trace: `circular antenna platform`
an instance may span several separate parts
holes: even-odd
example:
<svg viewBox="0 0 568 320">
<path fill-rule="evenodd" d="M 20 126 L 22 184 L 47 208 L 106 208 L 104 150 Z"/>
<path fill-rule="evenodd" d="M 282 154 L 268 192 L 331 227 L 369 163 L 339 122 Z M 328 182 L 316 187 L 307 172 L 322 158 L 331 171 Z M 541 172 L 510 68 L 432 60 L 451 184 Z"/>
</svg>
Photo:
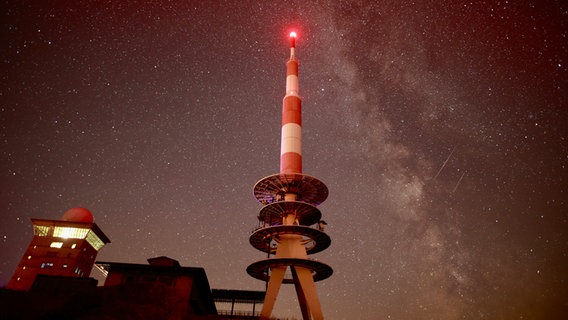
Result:
<svg viewBox="0 0 568 320">
<path fill-rule="evenodd" d="M 258 229 L 253 232 L 249 238 L 250 244 L 255 248 L 261 251 L 272 254 L 276 253 L 277 247 L 271 245 L 272 241 L 278 242 L 281 235 L 287 234 L 300 235 L 304 238 L 303 240 L 307 254 L 312 254 L 323 251 L 329 247 L 331 243 L 331 238 L 325 233 L 319 230 L 310 227 L 294 225 L 281 225 L 279 226 L 274 226 Z"/>
<path fill-rule="evenodd" d="M 321 218 L 322 214 L 315 206 L 305 202 L 293 201 L 280 201 L 267 204 L 261 209 L 258 218 L 261 221 L 269 225 L 282 224 L 283 217 L 289 214 L 295 215 L 299 225 L 309 226 L 318 222 Z"/>
<path fill-rule="evenodd" d="M 283 200 L 285 194 L 292 193 L 297 195 L 297 201 L 305 202 L 317 206 L 327 199 L 329 192 L 327 187 L 323 182 L 316 178 L 305 174 L 275 174 L 265 177 L 256 183 L 253 190 L 255 198 L 262 204 L 268 204 Z"/>
<path fill-rule="evenodd" d="M 265 281 L 269 280 L 271 268 L 280 267 L 303 268 L 311 270 L 313 278 L 315 282 L 329 278 L 333 273 L 333 269 L 328 265 L 318 261 L 309 259 L 289 258 L 272 258 L 255 262 L 247 267 L 247 273 L 251 276 L 259 280 Z M 286 275 L 281 283 L 288 283 L 286 284 L 295 283 L 292 275 Z"/>
</svg>

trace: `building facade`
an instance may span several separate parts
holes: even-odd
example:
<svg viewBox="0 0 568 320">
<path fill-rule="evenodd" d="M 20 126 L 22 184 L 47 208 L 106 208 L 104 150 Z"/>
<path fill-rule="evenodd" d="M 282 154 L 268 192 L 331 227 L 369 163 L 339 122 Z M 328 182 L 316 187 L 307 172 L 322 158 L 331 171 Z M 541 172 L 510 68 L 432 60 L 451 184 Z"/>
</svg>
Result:
<svg viewBox="0 0 568 320">
<path fill-rule="evenodd" d="M 86 208 L 75 208 L 66 212 L 60 220 L 31 219 L 33 224 L 34 235 L 7 287 L 16 290 L 29 290 L 34 282 L 37 275 L 44 275 L 74 277 L 89 277 L 90 273 L 100 249 L 110 242 L 108 238 L 94 222 L 92 215 Z"/>
</svg>

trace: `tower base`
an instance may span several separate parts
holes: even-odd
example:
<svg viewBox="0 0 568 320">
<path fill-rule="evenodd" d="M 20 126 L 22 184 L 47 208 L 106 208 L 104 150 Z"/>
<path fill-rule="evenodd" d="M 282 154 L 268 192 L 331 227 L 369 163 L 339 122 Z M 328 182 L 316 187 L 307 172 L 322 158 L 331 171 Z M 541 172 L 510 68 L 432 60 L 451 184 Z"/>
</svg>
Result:
<svg viewBox="0 0 568 320">
<path fill-rule="evenodd" d="M 292 280 L 295 286 L 302 315 L 304 320 L 323 320 L 323 315 L 320 304 L 311 270 L 301 267 L 291 265 Z M 260 317 L 261 320 L 266 320 L 270 319 L 275 302 L 282 283 L 284 282 L 287 266 L 278 266 L 271 269 L 271 274 L 263 306 Z"/>
</svg>

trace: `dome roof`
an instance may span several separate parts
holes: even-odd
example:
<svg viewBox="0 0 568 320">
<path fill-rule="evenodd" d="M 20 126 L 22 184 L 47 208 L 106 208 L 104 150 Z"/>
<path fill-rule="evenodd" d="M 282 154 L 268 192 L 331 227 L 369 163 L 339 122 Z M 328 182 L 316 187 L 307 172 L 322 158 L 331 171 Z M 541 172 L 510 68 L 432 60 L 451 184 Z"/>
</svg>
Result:
<svg viewBox="0 0 568 320">
<path fill-rule="evenodd" d="M 63 214 L 61 218 L 61 220 L 65 221 L 78 222 L 93 223 L 94 219 L 92 214 L 88 209 L 80 207 L 77 207 L 70 209 Z"/>
</svg>

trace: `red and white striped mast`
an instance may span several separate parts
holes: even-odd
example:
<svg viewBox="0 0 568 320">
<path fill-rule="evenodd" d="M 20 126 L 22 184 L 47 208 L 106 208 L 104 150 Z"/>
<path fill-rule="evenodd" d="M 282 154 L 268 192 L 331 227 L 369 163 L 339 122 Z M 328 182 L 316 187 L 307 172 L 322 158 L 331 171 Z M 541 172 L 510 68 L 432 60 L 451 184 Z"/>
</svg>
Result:
<svg viewBox="0 0 568 320">
<path fill-rule="evenodd" d="M 286 76 L 286 93 L 283 100 L 282 115 L 281 142 L 280 173 L 284 174 L 295 173 L 302 173 L 302 148 L 301 134 L 302 130 L 301 107 L 302 102 L 299 93 L 298 68 L 299 62 L 295 55 L 295 48 L 296 32 L 290 32 L 290 57 L 286 64 L 287 75 Z"/>
</svg>

